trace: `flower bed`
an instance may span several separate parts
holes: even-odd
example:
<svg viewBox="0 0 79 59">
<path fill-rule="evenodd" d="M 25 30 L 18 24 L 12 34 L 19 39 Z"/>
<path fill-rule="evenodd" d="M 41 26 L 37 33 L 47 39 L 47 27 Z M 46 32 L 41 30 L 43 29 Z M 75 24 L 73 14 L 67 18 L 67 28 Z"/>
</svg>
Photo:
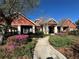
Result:
<svg viewBox="0 0 79 59">
<path fill-rule="evenodd" d="M 16 38 L 16 43 L 21 44 L 27 43 L 29 36 L 30 35 L 16 35 L 15 38 L 16 36 L 15 40 Z"/>
<path fill-rule="evenodd" d="M 17 40 L 23 40 L 28 38 L 30 36 L 28 35 L 17 35 L 15 36 Z"/>
<path fill-rule="evenodd" d="M 27 41 L 29 37 L 29 35 L 14 35 L 16 36 L 12 36 L 7 39 L 7 44 L 15 44 L 19 45 L 27 43 Z"/>
<path fill-rule="evenodd" d="M 0 48 L 0 59 L 6 59 L 4 58 L 10 59 L 15 58 L 15 59 L 19 58 L 23 59 L 27 58 L 25 59 L 32 59 L 34 47 L 35 47 L 36 41 L 33 41 L 25 45 L 17 47 L 9 46 L 6 47 L 8 48 L 7 50 L 5 46 L 5 48 Z M 9 50 L 9 48 L 12 48 L 12 50 Z"/>
<path fill-rule="evenodd" d="M 34 47 L 35 47 L 36 41 L 32 40 L 32 41 L 26 44 L 22 44 L 19 42 L 21 45 L 17 45 L 17 42 L 15 41 L 20 40 L 20 41 L 23 40 L 28 40 L 29 36 L 27 35 L 14 35 L 16 36 L 12 36 L 8 38 L 8 40 L 7 44 L 4 48 L 0 48 L 0 59 L 6 59 L 4 58 L 11 59 L 13 58 L 14 59 L 22 58 L 20 59 L 32 59 Z M 16 38 L 17 38 L 17 39 L 16 40 Z"/>
</svg>

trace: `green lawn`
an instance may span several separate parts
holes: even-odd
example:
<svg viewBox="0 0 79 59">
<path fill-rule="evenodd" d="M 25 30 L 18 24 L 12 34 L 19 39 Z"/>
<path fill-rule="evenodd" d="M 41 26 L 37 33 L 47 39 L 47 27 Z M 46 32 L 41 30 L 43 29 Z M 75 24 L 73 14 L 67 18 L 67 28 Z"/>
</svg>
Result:
<svg viewBox="0 0 79 59">
<path fill-rule="evenodd" d="M 71 47 L 71 46 L 74 42 L 77 37 L 75 36 L 68 35 L 64 36 L 60 36 L 56 35 L 52 36 L 52 34 L 49 39 L 50 44 L 57 48 L 62 47 Z"/>
</svg>

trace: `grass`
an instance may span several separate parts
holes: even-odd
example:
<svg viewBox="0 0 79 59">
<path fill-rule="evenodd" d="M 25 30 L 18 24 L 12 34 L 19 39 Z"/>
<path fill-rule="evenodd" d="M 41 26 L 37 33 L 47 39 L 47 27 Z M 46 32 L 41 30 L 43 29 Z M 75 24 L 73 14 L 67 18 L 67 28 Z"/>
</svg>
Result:
<svg viewBox="0 0 79 59">
<path fill-rule="evenodd" d="M 69 35 L 65 36 L 60 36 L 56 35 L 54 36 L 50 36 L 49 40 L 50 44 L 57 48 L 60 47 L 70 47 L 73 43 L 75 39 L 75 37 L 73 36 L 67 36 Z"/>
<path fill-rule="evenodd" d="M 79 36 L 71 35 L 60 36 L 54 35 L 56 36 L 50 36 L 50 37 L 49 41 L 52 46 L 54 47 L 60 52 L 68 58 L 66 59 L 70 59 L 73 58 L 71 59 L 78 58 L 77 56 L 78 54 L 78 47 L 77 50 L 72 48 L 72 47 L 76 48 L 77 47 L 79 43 Z M 76 44 L 77 46 L 73 45 Z M 75 57 L 74 55 L 75 53 Z M 74 53 L 74 51 L 75 51 L 75 52 Z"/>
</svg>

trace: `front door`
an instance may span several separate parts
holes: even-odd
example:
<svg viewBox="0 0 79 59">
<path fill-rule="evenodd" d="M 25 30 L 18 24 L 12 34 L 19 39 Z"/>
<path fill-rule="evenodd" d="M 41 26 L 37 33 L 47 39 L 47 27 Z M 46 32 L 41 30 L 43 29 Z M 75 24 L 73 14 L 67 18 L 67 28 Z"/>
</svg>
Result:
<svg viewBox="0 0 79 59">
<path fill-rule="evenodd" d="M 54 33 L 54 26 L 49 26 L 49 33 Z"/>
</svg>

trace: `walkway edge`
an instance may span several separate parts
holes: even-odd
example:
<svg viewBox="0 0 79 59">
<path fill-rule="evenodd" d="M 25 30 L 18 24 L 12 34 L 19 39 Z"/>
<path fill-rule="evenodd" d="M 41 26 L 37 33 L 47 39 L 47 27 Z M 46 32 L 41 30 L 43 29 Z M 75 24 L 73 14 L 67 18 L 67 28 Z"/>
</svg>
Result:
<svg viewBox="0 0 79 59">
<path fill-rule="evenodd" d="M 50 45 L 50 47 L 53 51 L 54 49 L 55 54 L 59 56 L 57 57 L 60 59 L 67 59 L 64 55 L 54 48 Z"/>
</svg>

